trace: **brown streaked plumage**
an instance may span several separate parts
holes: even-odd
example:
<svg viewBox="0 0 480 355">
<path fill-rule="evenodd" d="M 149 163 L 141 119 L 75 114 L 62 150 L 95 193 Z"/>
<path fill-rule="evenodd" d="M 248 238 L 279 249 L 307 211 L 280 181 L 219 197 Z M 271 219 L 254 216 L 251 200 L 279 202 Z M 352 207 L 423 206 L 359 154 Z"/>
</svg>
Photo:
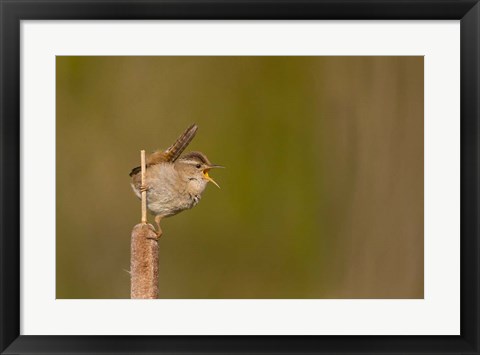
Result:
<svg viewBox="0 0 480 355">
<path fill-rule="evenodd" d="M 156 151 L 146 158 L 145 186 L 141 186 L 141 167 L 136 167 L 129 173 L 132 178 L 131 186 L 137 197 L 141 198 L 141 191 L 147 191 L 147 208 L 154 216 L 158 227 L 157 236 L 161 235 L 160 222 L 162 218 L 175 215 L 184 210 L 194 207 L 199 201 L 209 181 L 219 186 L 208 174 L 210 169 L 220 167 L 219 165 L 211 164 L 207 157 L 201 152 L 189 152 L 181 157 L 182 153 L 194 137 L 198 128 L 194 123 L 165 151 Z"/>
<path fill-rule="evenodd" d="M 161 150 L 156 151 L 148 156 L 146 160 L 146 167 L 157 164 L 163 162 L 174 162 L 178 158 L 195 136 L 198 127 L 196 124 L 192 124 L 191 126 L 187 128 L 185 132 L 168 148 L 165 151 Z M 130 176 L 137 174 L 141 171 L 141 167 L 139 166 L 131 170 Z"/>
</svg>

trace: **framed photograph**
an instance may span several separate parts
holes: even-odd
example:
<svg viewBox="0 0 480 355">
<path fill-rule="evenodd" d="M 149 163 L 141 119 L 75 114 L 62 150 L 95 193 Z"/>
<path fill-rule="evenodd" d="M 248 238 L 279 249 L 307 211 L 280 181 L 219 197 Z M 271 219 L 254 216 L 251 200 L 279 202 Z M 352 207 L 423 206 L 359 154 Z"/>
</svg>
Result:
<svg viewBox="0 0 480 355">
<path fill-rule="evenodd" d="M 479 354 L 479 254 L 478 243 L 480 6 L 477 1 L 251 1 L 28 1 L 0 0 L 1 31 L 1 269 L 0 350 L 2 354 L 203 353 L 424 353 Z"/>
</svg>

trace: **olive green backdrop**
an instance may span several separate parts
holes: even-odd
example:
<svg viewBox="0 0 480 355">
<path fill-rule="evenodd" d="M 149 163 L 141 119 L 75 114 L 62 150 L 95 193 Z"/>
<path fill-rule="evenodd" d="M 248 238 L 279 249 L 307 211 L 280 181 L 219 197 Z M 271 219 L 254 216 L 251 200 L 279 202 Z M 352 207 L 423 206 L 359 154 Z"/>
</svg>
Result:
<svg viewBox="0 0 480 355">
<path fill-rule="evenodd" d="M 164 234 L 160 241 L 160 298 L 423 298 L 424 267 L 423 212 L 423 57 L 57 57 L 56 197 L 57 207 L 56 298 L 129 298 L 130 231 L 140 218 L 140 203 L 131 190 L 128 172 L 139 163 L 139 151 L 168 147 L 187 126 L 195 122 L 200 126 L 197 135 L 188 150 L 201 150 L 213 161 L 228 168 L 210 173 L 221 186 L 220 190 L 209 184 L 200 203 L 193 209 L 163 221 Z"/>
</svg>

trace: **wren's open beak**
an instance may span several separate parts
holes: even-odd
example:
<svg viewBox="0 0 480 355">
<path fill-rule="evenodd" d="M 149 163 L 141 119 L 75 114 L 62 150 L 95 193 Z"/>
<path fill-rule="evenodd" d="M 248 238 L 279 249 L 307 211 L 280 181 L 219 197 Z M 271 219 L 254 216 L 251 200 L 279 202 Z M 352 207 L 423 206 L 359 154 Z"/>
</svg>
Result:
<svg viewBox="0 0 480 355">
<path fill-rule="evenodd" d="M 213 184 L 219 188 L 221 187 L 210 177 L 208 173 L 210 169 L 215 168 L 224 168 L 223 166 L 219 165 L 212 164 L 207 167 L 209 168 L 204 169 L 203 174 L 204 174 L 204 178 L 208 181 L 212 182 Z"/>
</svg>

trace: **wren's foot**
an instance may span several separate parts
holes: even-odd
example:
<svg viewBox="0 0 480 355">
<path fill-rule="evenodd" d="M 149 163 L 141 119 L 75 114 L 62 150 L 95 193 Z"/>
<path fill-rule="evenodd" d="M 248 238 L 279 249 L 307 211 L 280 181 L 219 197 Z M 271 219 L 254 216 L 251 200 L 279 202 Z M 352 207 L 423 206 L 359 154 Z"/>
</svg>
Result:
<svg viewBox="0 0 480 355">
<path fill-rule="evenodd" d="M 140 189 L 141 194 L 142 192 L 146 192 L 148 189 L 148 187 L 143 185 L 142 186 L 141 184 Z"/>
<path fill-rule="evenodd" d="M 155 216 L 155 221 L 157 225 L 158 229 L 156 230 L 152 227 L 151 227 L 154 232 L 155 232 L 156 236 L 156 238 L 148 238 L 150 239 L 154 239 L 158 241 L 158 240 L 162 235 L 163 234 L 162 230 L 160 226 L 161 216 L 157 216 L 159 215 Z"/>
<path fill-rule="evenodd" d="M 149 229 L 155 233 L 155 237 L 147 237 L 147 239 L 149 239 L 153 240 L 158 241 L 159 239 L 162 235 L 163 234 L 161 229 L 157 230 L 150 224 L 148 225 Z"/>
</svg>

